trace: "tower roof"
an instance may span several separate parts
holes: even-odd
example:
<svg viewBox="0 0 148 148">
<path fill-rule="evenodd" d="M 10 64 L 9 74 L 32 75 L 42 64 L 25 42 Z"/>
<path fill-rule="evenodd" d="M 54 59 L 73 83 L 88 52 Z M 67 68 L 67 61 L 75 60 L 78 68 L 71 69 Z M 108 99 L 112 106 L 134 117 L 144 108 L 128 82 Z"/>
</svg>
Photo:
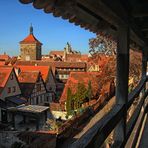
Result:
<svg viewBox="0 0 148 148">
<path fill-rule="evenodd" d="M 33 34 L 33 28 L 31 24 L 30 29 L 30 33 L 26 38 L 19 42 L 24 44 L 28 44 L 31 43 L 29 44 L 34 43 L 42 45 L 42 43 L 38 40 L 37 40 Z"/>
</svg>

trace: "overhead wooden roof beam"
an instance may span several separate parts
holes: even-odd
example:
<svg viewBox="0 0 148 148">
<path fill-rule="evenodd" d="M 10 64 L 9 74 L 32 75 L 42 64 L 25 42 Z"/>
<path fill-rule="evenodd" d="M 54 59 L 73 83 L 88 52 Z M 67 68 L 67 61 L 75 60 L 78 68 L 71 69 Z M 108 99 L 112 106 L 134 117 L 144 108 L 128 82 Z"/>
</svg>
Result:
<svg viewBox="0 0 148 148">
<path fill-rule="evenodd" d="M 148 21 L 145 21 L 141 23 L 141 30 L 143 31 L 147 31 L 148 29 Z"/>
<path fill-rule="evenodd" d="M 38 9 L 44 8 L 42 9 L 47 13 L 54 13 L 52 14 L 56 17 L 60 17 L 59 16 L 65 19 L 69 19 L 69 21 L 74 23 L 77 25 L 84 26 L 84 28 L 94 32 L 97 33 L 101 28 L 104 32 L 105 28 L 107 31 L 109 28 L 114 31 L 118 29 L 119 25 L 120 26 L 128 25 L 131 29 L 131 39 L 141 46 L 143 46 L 144 42 L 147 42 L 144 37 L 141 31 L 140 32 L 141 28 L 139 28 L 133 18 L 133 16 L 129 15 L 130 9 L 131 11 L 133 6 L 132 4 L 129 8 L 127 4 L 130 0 L 126 2 L 122 0 L 121 2 L 117 0 L 112 1 L 108 0 L 18 0 L 21 2 L 26 4 L 32 2 L 34 7 Z M 112 2 L 113 4 L 110 3 Z"/>
<path fill-rule="evenodd" d="M 143 17 L 148 16 L 148 5 L 147 8 L 143 7 L 139 8 L 141 9 L 136 9 L 136 8 L 132 11 L 132 15 L 135 17 Z"/>
<path fill-rule="evenodd" d="M 148 1 L 146 2 L 141 4 L 135 5 L 133 6 L 132 15 L 135 17 L 143 17 L 148 16 Z"/>
</svg>

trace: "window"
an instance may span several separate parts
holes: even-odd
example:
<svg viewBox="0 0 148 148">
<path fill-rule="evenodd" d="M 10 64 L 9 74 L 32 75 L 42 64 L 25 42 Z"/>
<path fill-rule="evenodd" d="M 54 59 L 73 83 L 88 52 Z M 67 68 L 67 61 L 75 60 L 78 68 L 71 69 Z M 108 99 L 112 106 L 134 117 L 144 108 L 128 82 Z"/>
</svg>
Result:
<svg viewBox="0 0 148 148">
<path fill-rule="evenodd" d="M 17 87 L 13 86 L 13 92 L 16 92 L 16 88 Z"/>
<path fill-rule="evenodd" d="M 8 87 L 8 88 L 7 92 L 10 93 L 11 93 L 11 87 Z"/>
<path fill-rule="evenodd" d="M 61 79 L 65 78 L 64 77 L 64 75 L 61 75 Z"/>
</svg>

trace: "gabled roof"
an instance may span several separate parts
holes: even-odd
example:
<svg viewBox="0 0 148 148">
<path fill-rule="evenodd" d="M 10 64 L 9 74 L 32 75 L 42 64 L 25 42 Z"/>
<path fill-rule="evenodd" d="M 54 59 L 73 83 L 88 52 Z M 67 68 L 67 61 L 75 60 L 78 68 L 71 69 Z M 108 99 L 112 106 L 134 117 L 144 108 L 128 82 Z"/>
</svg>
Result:
<svg viewBox="0 0 148 148">
<path fill-rule="evenodd" d="M 6 54 L 0 54 L 0 60 L 4 60 L 5 61 L 10 59 L 10 56 Z"/>
<path fill-rule="evenodd" d="M 88 54 L 83 54 L 82 53 L 81 58 L 82 63 L 84 60 L 84 62 L 88 61 L 88 57 L 89 59 Z"/>
<path fill-rule="evenodd" d="M 46 66 L 51 66 L 53 71 L 53 67 L 60 68 L 86 68 L 86 63 L 84 62 L 70 62 L 56 61 L 52 62 L 44 61 L 39 61 L 35 60 L 37 61 L 33 60 L 35 61 L 17 61 L 15 65 L 17 66 L 20 65 L 31 65 Z"/>
<path fill-rule="evenodd" d="M 23 71 L 25 72 L 20 72 L 19 76 L 18 74 L 18 79 L 20 83 L 36 83 L 38 79 L 40 72 L 38 71 Z"/>
<path fill-rule="evenodd" d="M 0 61 L 0 66 L 4 66 L 5 65 L 5 61 Z"/>
<path fill-rule="evenodd" d="M 50 69 L 50 67 L 48 66 L 31 66 L 19 65 L 17 66 L 16 67 L 16 68 L 20 68 L 21 72 L 31 71 L 29 72 L 33 71 L 37 71 L 41 72 L 42 77 L 45 83 L 48 78 L 48 76 Z"/>
<path fill-rule="evenodd" d="M 65 102 L 67 98 L 67 92 L 68 88 L 70 88 L 72 92 L 72 93 L 76 93 L 77 89 L 78 82 L 79 83 L 83 83 L 87 89 L 89 81 L 91 81 L 92 91 L 94 96 L 97 92 L 99 87 L 99 80 L 101 73 L 95 72 L 71 72 L 66 84 L 64 90 L 60 99 L 60 102 Z"/>
<path fill-rule="evenodd" d="M 40 72 L 38 71 L 26 71 L 24 72 L 20 72 L 20 75 L 19 73 L 18 78 L 20 85 L 22 91 L 23 97 L 30 97 L 30 95 L 31 95 L 34 88 L 35 84 L 37 81 L 40 75 Z"/>
<path fill-rule="evenodd" d="M 66 57 L 66 61 L 80 62 L 87 62 L 88 60 L 88 55 L 87 54 L 83 55 L 79 54 L 67 54 Z"/>
<path fill-rule="evenodd" d="M 64 53 L 64 51 L 57 50 L 53 50 L 49 52 L 49 55 L 58 55 L 63 57 Z"/>
<path fill-rule="evenodd" d="M 0 86 L 1 88 L 5 87 L 6 84 L 13 69 L 13 67 L 8 67 L 0 66 Z"/>
<path fill-rule="evenodd" d="M 37 40 L 33 34 L 29 34 L 24 40 L 20 41 L 20 44 L 32 44 L 33 43 L 42 45 L 42 43 L 38 40 Z"/>
</svg>

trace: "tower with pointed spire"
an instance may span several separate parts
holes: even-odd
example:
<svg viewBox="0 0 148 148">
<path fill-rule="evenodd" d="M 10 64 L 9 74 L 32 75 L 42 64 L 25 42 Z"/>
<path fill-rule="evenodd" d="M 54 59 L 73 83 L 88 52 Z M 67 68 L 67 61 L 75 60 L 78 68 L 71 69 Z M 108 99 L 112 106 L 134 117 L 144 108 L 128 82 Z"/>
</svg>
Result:
<svg viewBox="0 0 148 148">
<path fill-rule="evenodd" d="M 35 37 L 33 33 L 33 28 L 32 23 L 29 30 L 29 35 L 24 39 L 21 41 L 20 42 L 20 52 L 21 60 L 29 61 L 32 60 L 41 60 L 42 52 L 42 44 L 39 40 L 38 41 Z"/>
</svg>

